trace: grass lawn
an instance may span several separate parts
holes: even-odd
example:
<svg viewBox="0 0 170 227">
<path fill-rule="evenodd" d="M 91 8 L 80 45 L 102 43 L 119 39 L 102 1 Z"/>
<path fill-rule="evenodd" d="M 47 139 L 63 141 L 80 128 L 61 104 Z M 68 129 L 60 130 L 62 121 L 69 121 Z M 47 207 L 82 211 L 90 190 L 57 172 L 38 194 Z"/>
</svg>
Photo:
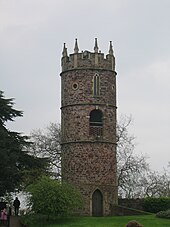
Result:
<svg viewBox="0 0 170 227">
<path fill-rule="evenodd" d="M 170 227 L 170 219 L 167 219 L 155 218 L 155 215 L 142 215 L 138 216 L 131 216 L 103 217 L 84 217 L 58 218 L 55 222 L 55 224 L 45 224 L 43 220 L 42 219 L 38 221 L 39 223 L 40 224 L 29 225 L 29 227 L 77 227 L 125 227 L 128 221 L 133 220 L 135 220 L 139 222 L 145 226 L 143 227 Z"/>
</svg>

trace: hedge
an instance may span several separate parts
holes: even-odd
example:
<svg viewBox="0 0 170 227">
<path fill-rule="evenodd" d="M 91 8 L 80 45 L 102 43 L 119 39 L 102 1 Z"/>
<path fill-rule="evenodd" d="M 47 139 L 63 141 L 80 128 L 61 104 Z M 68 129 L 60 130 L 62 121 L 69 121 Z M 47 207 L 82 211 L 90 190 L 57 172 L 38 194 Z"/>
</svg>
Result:
<svg viewBox="0 0 170 227">
<path fill-rule="evenodd" d="M 145 211 L 149 212 L 156 213 L 160 211 L 164 211 L 170 209 L 170 198 L 168 197 L 161 197 L 157 198 L 147 197 L 149 198 L 145 198 L 144 201 L 143 207 Z"/>
</svg>

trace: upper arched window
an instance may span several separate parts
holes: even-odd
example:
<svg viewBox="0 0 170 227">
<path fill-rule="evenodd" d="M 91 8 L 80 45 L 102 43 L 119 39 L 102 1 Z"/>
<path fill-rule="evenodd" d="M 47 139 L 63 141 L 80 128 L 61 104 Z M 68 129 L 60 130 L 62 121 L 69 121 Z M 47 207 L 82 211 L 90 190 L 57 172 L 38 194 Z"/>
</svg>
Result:
<svg viewBox="0 0 170 227">
<path fill-rule="evenodd" d="M 90 123 L 89 121 L 90 127 L 90 135 L 101 136 L 102 136 L 103 120 L 103 116 L 102 111 L 98 110 L 94 109 L 96 110 L 92 110 L 90 113 Z"/>
<path fill-rule="evenodd" d="M 100 78 L 98 74 L 95 74 L 93 78 L 93 95 L 95 96 L 99 96 L 100 94 Z"/>
</svg>

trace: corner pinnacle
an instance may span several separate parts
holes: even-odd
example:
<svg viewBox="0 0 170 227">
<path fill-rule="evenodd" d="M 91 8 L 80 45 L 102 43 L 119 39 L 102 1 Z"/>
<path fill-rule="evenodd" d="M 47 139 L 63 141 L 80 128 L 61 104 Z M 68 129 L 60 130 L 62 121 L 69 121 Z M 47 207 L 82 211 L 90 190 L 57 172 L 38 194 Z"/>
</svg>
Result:
<svg viewBox="0 0 170 227">
<path fill-rule="evenodd" d="M 97 38 L 95 38 L 95 42 L 94 51 L 96 53 L 98 53 L 99 48 L 98 47 Z"/>
<path fill-rule="evenodd" d="M 110 41 L 109 54 L 109 55 L 113 55 L 113 50 L 112 41 Z"/>
<path fill-rule="evenodd" d="M 77 39 L 76 37 L 75 42 L 74 53 L 78 53 L 79 51 Z"/>
<path fill-rule="evenodd" d="M 67 51 L 66 44 L 64 42 L 63 52 L 62 53 L 63 57 L 67 57 L 68 55 L 67 56 Z"/>
</svg>

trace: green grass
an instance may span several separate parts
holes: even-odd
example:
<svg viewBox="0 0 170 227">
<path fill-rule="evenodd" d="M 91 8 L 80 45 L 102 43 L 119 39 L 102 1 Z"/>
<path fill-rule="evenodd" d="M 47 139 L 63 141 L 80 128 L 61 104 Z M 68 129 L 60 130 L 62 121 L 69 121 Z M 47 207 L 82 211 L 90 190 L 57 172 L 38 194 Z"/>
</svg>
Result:
<svg viewBox="0 0 170 227">
<path fill-rule="evenodd" d="M 155 215 L 142 215 L 138 216 L 130 216 L 102 217 L 79 217 L 61 218 L 57 218 L 53 224 L 47 224 L 47 222 L 41 218 L 36 224 L 29 225 L 29 227 L 77 227 L 125 227 L 126 224 L 131 220 L 135 220 L 139 222 L 145 226 L 143 227 L 170 227 L 170 219 L 166 219 L 156 218 Z"/>
</svg>

